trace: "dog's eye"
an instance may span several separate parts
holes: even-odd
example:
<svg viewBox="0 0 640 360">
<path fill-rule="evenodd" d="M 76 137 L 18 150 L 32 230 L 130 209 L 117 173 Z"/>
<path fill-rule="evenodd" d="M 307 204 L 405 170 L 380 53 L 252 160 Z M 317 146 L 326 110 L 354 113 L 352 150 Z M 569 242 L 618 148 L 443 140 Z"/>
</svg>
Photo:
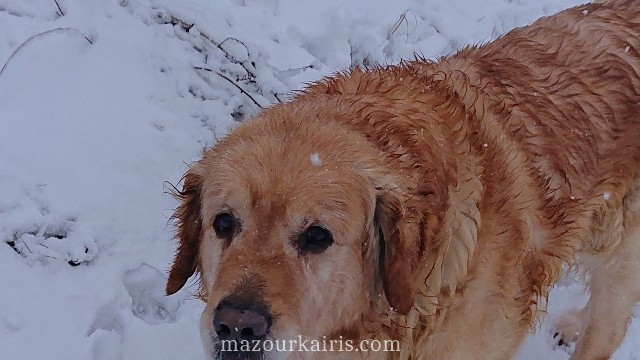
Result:
<svg viewBox="0 0 640 360">
<path fill-rule="evenodd" d="M 234 233 L 236 228 L 236 219 L 230 213 L 224 212 L 220 213 L 215 217 L 213 226 L 217 236 L 223 238 L 230 239 Z"/>
<path fill-rule="evenodd" d="M 311 253 L 318 254 L 322 252 L 332 245 L 333 241 L 331 233 L 327 230 L 319 226 L 309 226 L 299 237 L 299 249 L 301 253 Z"/>
</svg>

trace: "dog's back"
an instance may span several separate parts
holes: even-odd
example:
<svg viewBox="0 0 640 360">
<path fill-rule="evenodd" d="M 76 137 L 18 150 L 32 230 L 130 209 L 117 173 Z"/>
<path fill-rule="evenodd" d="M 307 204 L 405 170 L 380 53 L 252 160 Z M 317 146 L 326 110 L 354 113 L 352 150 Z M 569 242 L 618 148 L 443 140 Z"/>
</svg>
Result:
<svg viewBox="0 0 640 360">
<path fill-rule="evenodd" d="M 599 186 L 603 192 L 613 190 L 606 187 L 617 187 L 621 179 L 635 177 L 640 163 L 640 19 L 640 7 L 632 1 L 618 1 L 607 5 L 593 4 L 567 10 L 555 16 L 540 19 L 531 26 L 514 30 L 504 37 L 482 47 L 466 49 L 438 66 L 437 70 L 450 68 L 464 72 L 469 80 L 457 82 L 472 88 L 465 100 L 480 116 L 482 111 L 493 112 L 497 116 L 483 117 L 486 127 L 493 127 L 485 136 L 497 143 L 503 142 L 525 152 L 529 160 L 527 167 L 532 176 L 548 181 L 546 198 L 586 198 Z"/>
<path fill-rule="evenodd" d="M 522 200 L 529 205 L 527 222 L 540 223 L 549 231 L 538 244 L 541 251 L 568 262 L 576 250 L 603 252 L 611 250 L 620 240 L 610 234 L 622 231 L 622 208 L 640 172 L 640 7 L 632 1 L 614 1 L 607 3 L 586 5 L 564 11 L 555 16 L 540 19 L 530 26 L 514 30 L 496 41 L 478 48 L 469 48 L 427 70 L 435 78 L 440 77 L 460 95 L 466 107 L 473 110 L 482 123 L 475 125 L 479 132 L 478 139 L 488 145 L 486 151 L 494 151 L 506 160 L 496 165 L 495 171 L 518 174 L 514 187 L 507 193 L 512 200 L 521 195 L 522 188 L 535 189 L 530 198 Z M 495 189 L 497 196 L 504 196 L 505 188 Z"/>
</svg>

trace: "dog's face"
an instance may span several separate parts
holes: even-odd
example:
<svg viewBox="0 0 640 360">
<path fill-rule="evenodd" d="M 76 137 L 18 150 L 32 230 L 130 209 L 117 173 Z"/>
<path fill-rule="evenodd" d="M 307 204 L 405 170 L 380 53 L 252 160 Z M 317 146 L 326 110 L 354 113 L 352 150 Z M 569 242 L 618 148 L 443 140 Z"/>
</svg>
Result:
<svg viewBox="0 0 640 360">
<path fill-rule="evenodd" d="M 402 184 L 395 184 L 393 175 L 382 169 L 380 155 L 365 138 L 347 129 L 331 125 L 331 114 L 313 112 L 303 106 L 271 109 L 248 123 L 242 125 L 212 148 L 186 174 L 181 204 L 176 213 L 180 245 L 167 286 L 167 293 L 176 292 L 197 269 L 201 275 L 201 290 L 207 305 L 201 320 L 201 332 L 205 348 L 212 358 L 276 358 L 275 353 L 254 352 L 242 353 L 223 351 L 223 340 L 246 340 L 251 343 L 262 340 L 327 339 L 358 336 L 358 326 L 374 304 L 384 303 L 406 311 L 411 305 L 409 272 L 413 261 L 402 254 L 416 250 L 401 241 L 402 234 L 414 230 L 396 226 L 402 205 L 396 193 Z M 382 238 L 386 238 L 386 260 Z"/>
</svg>

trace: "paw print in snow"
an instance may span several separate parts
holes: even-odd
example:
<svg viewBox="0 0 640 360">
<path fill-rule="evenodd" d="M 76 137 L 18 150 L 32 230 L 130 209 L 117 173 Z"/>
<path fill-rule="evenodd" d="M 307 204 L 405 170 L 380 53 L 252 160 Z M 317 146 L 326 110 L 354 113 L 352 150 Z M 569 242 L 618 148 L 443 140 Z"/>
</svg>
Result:
<svg viewBox="0 0 640 360">
<path fill-rule="evenodd" d="M 58 220 L 53 222 L 45 221 L 35 224 L 28 228 L 14 229 L 13 236 L 5 242 L 14 249 L 13 250 L 28 260 L 36 260 L 44 262 L 54 260 L 65 261 L 72 266 L 77 266 L 92 260 L 96 252 L 96 245 L 93 240 L 75 231 L 76 219 L 71 217 Z"/>
</svg>

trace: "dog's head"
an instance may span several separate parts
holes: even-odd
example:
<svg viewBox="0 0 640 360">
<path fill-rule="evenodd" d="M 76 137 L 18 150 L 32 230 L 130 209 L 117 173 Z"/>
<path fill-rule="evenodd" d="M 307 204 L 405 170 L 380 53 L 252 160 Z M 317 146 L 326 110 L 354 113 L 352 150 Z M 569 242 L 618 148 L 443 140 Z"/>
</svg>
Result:
<svg viewBox="0 0 640 360">
<path fill-rule="evenodd" d="M 424 252 L 425 237 L 433 236 L 438 219 L 426 207 L 429 194 L 418 200 L 409 195 L 408 189 L 417 185 L 412 177 L 388 165 L 391 161 L 364 136 L 335 119 L 342 114 L 333 105 L 299 101 L 267 110 L 249 122 L 241 125 L 204 154 L 203 158 L 191 167 L 185 176 L 183 189 L 179 196 L 181 203 L 175 214 L 179 247 L 168 280 L 167 293 L 172 294 L 179 290 L 196 270 L 201 276 L 201 291 L 207 304 L 201 319 L 201 332 L 205 346 L 211 357 L 223 359 L 239 357 L 238 353 L 224 349 L 223 340 L 258 342 L 262 340 L 327 339 L 345 335 L 358 337 L 358 325 L 375 308 L 390 307 L 399 313 L 407 313 L 414 304 L 415 276 L 419 258 Z M 274 358 L 263 353 L 243 353 L 242 358 Z"/>
</svg>

